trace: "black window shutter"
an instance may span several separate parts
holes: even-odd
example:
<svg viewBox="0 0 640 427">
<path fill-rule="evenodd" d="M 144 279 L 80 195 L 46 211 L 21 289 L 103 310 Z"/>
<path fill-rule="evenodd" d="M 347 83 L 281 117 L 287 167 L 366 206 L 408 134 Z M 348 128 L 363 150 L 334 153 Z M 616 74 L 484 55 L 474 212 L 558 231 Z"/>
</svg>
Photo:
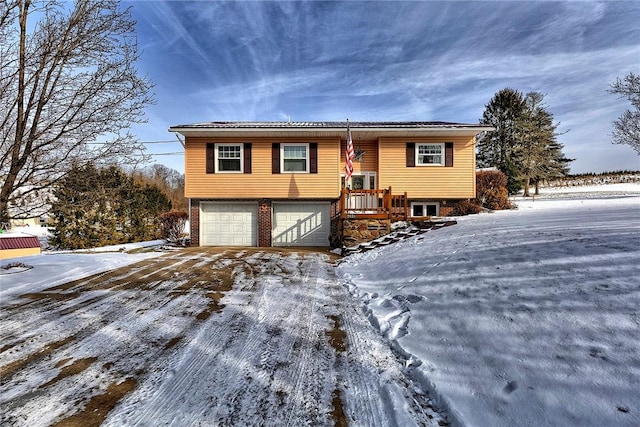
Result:
<svg viewBox="0 0 640 427">
<path fill-rule="evenodd" d="M 318 172 L 318 144 L 316 143 L 310 143 L 310 173 L 313 174 L 317 174 Z"/>
<path fill-rule="evenodd" d="M 246 174 L 251 174 L 252 172 L 251 165 L 252 167 L 252 152 L 251 154 L 252 144 L 250 143 L 244 143 L 243 152 L 244 150 L 244 157 L 243 161 L 244 163 L 243 167 L 245 175 Z"/>
<path fill-rule="evenodd" d="M 272 174 L 279 174 L 280 172 L 280 144 L 278 143 L 273 143 L 272 146 Z"/>
<path fill-rule="evenodd" d="M 406 146 L 406 166 L 409 167 L 415 167 L 415 143 L 407 143 Z"/>
<path fill-rule="evenodd" d="M 207 143 L 206 146 L 206 173 L 215 173 L 214 159 L 215 157 L 214 156 L 215 144 L 211 143 Z"/>
<path fill-rule="evenodd" d="M 453 167 L 453 152 L 454 152 L 453 148 L 453 144 L 452 142 L 449 142 L 445 143 L 445 166 L 448 167 Z"/>
</svg>

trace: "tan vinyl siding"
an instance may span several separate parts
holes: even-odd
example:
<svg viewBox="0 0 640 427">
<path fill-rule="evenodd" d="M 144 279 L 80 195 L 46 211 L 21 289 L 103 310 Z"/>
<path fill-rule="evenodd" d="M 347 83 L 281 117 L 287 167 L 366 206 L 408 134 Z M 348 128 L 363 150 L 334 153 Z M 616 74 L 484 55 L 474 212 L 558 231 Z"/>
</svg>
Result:
<svg viewBox="0 0 640 427">
<path fill-rule="evenodd" d="M 277 199 L 314 198 L 336 198 L 340 195 L 339 166 L 339 138 L 316 138 L 312 139 L 290 138 L 220 138 L 188 137 L 185 144 L 185 196 L 191 198 L 236 199 L 272 198 Z M 206 147 L 206 143 L 252 143 L 252 174 L 226 173 L 206 174 Z M 272 143 L 318 143 L 318 173 L 288 173 L 272 174 Z"/>
<path fill-rule="evenodd" d="M 372 141 L 360 141 L 356 140 L 354 143 L 354 149 L 360 149 L 365 152 L 361 160 L 354 161 L 354 172 L 377 172 L 378 168 L 378 143 L 376 140 Z M 340 171 L 344 173 L 346 154 L 346 140 L 341 140 Z"/>
<path fill-rule="evenodd" d="M 380 138 L 378 156 L 380 160 L 378 174 L 379 188 L 387 188 L 391 186 L 393 194 L 407 193 L 408 199 L 475 198 L 475 137 L 434 137 L 432 138 Z M 453 142 L 454 158 L 453 167 L 437 166 L 424 166 L 406 167 L 406 146 L 407 142 L 422 143 L 438 143 Z"/>
</svg>

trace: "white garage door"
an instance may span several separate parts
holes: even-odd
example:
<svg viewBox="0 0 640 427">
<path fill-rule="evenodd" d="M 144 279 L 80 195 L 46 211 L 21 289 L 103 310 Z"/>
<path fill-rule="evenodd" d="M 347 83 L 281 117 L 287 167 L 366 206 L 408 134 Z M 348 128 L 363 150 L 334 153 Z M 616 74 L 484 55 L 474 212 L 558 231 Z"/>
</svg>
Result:
<svg viewBox="0 0 640 427">
<path fill-rule="evenodd" d="M 330 233 L 330 203 L 317 203 L 273 203 L 273 223 L 272 246 L 328 246 Z"/>
<path fill-rule="evenodd" d="M 257 204 L 253 203 L 206 203 L 201 203 L 200 229 L 201 236 L 200 241 L 202 246 L 257 246 Z"/>
</svg>

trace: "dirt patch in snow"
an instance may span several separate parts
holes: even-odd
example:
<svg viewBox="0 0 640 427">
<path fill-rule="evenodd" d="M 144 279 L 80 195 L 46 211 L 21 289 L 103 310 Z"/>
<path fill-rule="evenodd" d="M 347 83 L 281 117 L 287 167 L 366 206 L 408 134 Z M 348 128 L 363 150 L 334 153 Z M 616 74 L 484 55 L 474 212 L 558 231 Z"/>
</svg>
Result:
<svg viewBox="0 0 640 427">
<path fill-rule="evenodd" d="M 72 359 L 66 359 L 59 362 L 54 367 L 61 367 L 60 373 L 53 379 L 39 386 L 39 388 L 44 388 L 53 384 L 54 384 L 64 378 L 74 375 L 76 375 L 87 369 L 90 365 L 94 363 L 97 359 L 96 357 L 91 357 L 87 358 L 84 358 L 73 361 L 71 364 L 66 364 Z"/>
<path fill-rule="evenodd" d="M 55 423 L 53 427 L 87 427 L 100 426 L 107 416 L 109 412 L 125 395 L 134 390 L 137 384 L 136 380 L 132 378 L 128 378 L 120 383 L 114 383 L 109 385 L 105 393 L 95 396 L 88 402 L 83 410 L 60 421 Z"/>
</svg>

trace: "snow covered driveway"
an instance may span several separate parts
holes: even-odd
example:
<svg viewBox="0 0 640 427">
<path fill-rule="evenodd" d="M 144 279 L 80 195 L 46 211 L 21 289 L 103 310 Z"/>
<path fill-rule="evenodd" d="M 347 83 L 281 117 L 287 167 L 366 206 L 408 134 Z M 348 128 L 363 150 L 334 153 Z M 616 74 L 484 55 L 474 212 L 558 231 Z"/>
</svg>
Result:
<svg viewBox="0 0 640 427">
<path fill-rule="evenodd" d="M 435 411 L 429 398 L 405 375 L 402 360 L 372 328 L 359 307 L 337 279 L 328 255 L 303 251 L 291 252 L 251 249 L 240 251 L 196 248 L 145 259 L 134 264 L 9 299 L 3 298 L 0 316 L 0 377 L 1 424 L 18 426 L 71 425 L 346 425 L 446 425 L 446 416 Z"/>
</svg>

